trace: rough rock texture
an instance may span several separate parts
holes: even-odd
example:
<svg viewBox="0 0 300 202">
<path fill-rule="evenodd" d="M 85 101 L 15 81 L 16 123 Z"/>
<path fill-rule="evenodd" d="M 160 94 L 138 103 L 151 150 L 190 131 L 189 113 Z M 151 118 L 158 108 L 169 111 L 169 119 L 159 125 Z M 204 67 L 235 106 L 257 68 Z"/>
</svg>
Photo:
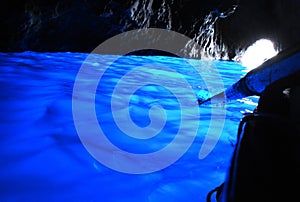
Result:
<svg viewBox="0 0 300 202">
<path fill-rule="evenodd" d="M 198 41 L 206 49 L 214 54 L 219 51 L 219 55 L 228 49 L 230 58 L 233 58 L 236 53 L 246 48 L 260 38 L 268 38 L 275 42 L 278 49 L 284 48 L 298 41 L 300 25 L 297 21 L 299 17 L 299 2 L 290 0 L 262 0 L 258 1 L 238 0 L 212 0 L 208 1 L 190 0 L 134 0 L 130 1 L 112 0 L 47 0 L 43 1 L 35 0 L 6 0 L 1 2 L 0 13 L 0 24 L 1 28 L 0 37 L 0 51 L 22 51 L 26 50 L 43 51 L 60 51 L 89 52 L 106 39 L 124 31 L 140 28 L 151 27 L 156 27 L 174 30 Z M 231 11 L 234 4 L 239 4 L 234 13 L 226 18 L 222 18 L 222 14 Z M 211 20 L 207 18 L 210 13 L 214 13 Z M 211 45 L 220 46 L 212 49 Z M 214 25 L 216 29 L 212 30 Z"/>
<path fill-rule="evenodd" d="M 6 8 L 2 7 L 1 27 L 4 27 L 5 32 L 1 34 L 1 49 L 9 51 L 22 50 L 49 51 L 89 51 L 99 43 L 108 37 L 118 33 L 125 27 L 120 23 L 116 23 L 116 16 L 110 13 L 109 7 L 112 6 L 118 11 L 118 15 L 126 17 L 123 13 L 126 9 L 119 9 L 120 5 L 112 5 L 107 1 L 91 1 L 69 0 L 58 1 L 58 0 L 47 1 L 29 0 L 21 1 L 10 1 L 6 3 Z"/>
<path fill-rule="evenodd" d="M 275 48 L 279 50 L 289 47 L 300 41 L 300 24 L 298 20 L 300 19 L 300 1 L 288 0 L 260 0 L 258 1 L 240 0 L 236 11 L 230 17 L 223 19 L 219 19 L 216 25 L 217 34 L 222 37 L 222 42 L 226 44 L 228 48 L 229 56 L 233 57 L 236 53 L 245 49 L 259 39 L 264 38 L 269 39 L 274 42 Z"/>
</svg>

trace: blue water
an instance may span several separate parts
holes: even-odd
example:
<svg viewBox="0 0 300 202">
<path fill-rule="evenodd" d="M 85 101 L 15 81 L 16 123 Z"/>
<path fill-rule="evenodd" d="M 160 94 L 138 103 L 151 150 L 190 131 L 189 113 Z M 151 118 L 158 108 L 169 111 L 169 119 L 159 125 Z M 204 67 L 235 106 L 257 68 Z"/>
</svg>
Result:
<svg viewBox="0 0 300 202">
<path fill-rule="evenodd" d="M 206 61 L 160 56 L 132 56 L 96 55 L 92 56 L 80 53 L 45 53 L 25 52 L 23 53 L 0 53 L 0 129 L 1 133 L 0 158 L 0 201 L 112 201 L 139 202 L 148 201 L 152 202 L 169 201 L 204 201 L 207 192 L 224 181 L 235 142 L 238 124 L 244 113 L 253 111 L 257 103 L 257 97 L 250 97 L 224 104 L 208 104 L 198 107 L 196 103 L 197 97 L 205 97 L 224 90 L 248 72 L 246 68 L 235 62 L 223 61 Z M 126 159 L 121 154 L 121 150 L 131 154 L 142 155 L 162 150 L 164 148 L 170 148 L 165 158 Z M 102 142 L 97 146 L 97 139 L 92 138 L 83 144 L 86 135 L 99 135 L 95 122 L 106 136 L 103 140 L 111 142 L 119 150 L 109 150 L 107 144 Z M 86 144 L 95 145 L 95 151 L 102 154 L 103 162 L 91 152 Z M 74 80 L 80 84 L 80 91 L 74 92 Z M 92 120 L 91 110 L 95 111 L 97 121 Z M 169 157 L 175 161 L 166 166 L 164 161 L 168 161 Z M 182 156 L 175 158 L 181 150 Z M 202 159 L 199 153 L 202 148 Z M 78 75 L 80 67 L 82 72 Z M 120 161 L 120 155 L 124 158 Z"/>
</svg>

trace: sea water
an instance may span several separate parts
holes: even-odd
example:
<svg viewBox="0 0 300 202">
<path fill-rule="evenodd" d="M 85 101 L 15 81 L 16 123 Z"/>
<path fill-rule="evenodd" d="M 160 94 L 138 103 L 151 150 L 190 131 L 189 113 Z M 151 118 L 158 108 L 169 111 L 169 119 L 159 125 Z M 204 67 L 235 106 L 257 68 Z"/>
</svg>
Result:
<svg viewBox="0 0 300 202">
<path fill-rule="evenodd" d="M 1 135 L 0 156 L 0 201 L 110 201 L 139 202 L 148 201 L 152 202 L 169 201 L 205 201 L 206 194 L 224 181 L 236 140 L 239 122 L 245 113 L 253 112 L 257 104 L 258 97 L 249 97 L 224 104 L 209 104 L 197 106 L 197 97 L 206 97 L 224 90 L 246 74 L 247 69 L 238 63 L 230 61 L 207 61 L 164 56 L 132 56 L 96 55 L 87 59 L 89 55 L 84 53 L 49 53 L 23 52 L 21 53 L 0 53 L 0 131 Z M 97 139 L 92 139 L 91 143 L 102 156 L 93 155 L 84 141 L 85 133 L 95 135 L 104 135 L 115 147 L 116 152 L 108 149 L 107 143 L 97 148 Z M 140 156 L 169 148 L 167 157 L 177 156 L 174 161 L 164 164 L 169 158 L 141 159 Z M 135 154 L 139 159 L 130 164 L 125 158 L 121 162 L 118 154 L 124 151 L 128 154 Z M 93 118 L 93 111 L 98 125 L 103 133 L 99 134 Z M 74 93 L 74 84 L 79 81 L 81 88 Z M 211 137 L 214 142 L 210 143 L 204 141 Z M 186 146 L 186 150 L 180 150 L 182 146 Z M 206 151 L 201 157 L 200 151 Z M 176 139 L 176 144 L 170 144 Z M 185 112 L 187 115 L 181 120 Z M 187 100 L 181 103 L 180 99 Z M 178 155 L 179 150 L 184 152 Z"/>
</svg>

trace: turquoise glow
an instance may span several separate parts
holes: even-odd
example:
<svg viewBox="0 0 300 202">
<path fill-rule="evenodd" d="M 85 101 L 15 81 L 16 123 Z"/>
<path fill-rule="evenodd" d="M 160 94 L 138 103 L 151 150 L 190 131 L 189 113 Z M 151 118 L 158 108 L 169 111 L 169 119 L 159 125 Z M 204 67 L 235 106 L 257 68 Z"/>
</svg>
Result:
<svg viewBox="0 0 300 202">
<path fill-rule="evenodd" d="M 205 201 L 205 197 L 209 190 L 223 182 L 235 143 L 238 125 L 243 113 L 250 112 L 256 107 L 257 97 L 251 97 L 233 101 L 224 106 L 216 106 L 204 105 L 200 107 L 199 129 L 194 142 L 184 156 L 167 168 L 150 174 L 136 175 L 124 174 L 107 168 L 94 159 L 85 149 L 81 143 L 74 127 L 71 102 L 73 85 L 77 72 L 87 55 L 79 53 L 45 53 L 26 52 L 22 53 L 0 53 L 0 107 L 1 154 L 0 201 L 14 201 L 18 200 L 29 201 L 111 201 L 138 202 L 149 201 L 153 202 L 164 201 Z M 97 119 L 104 122 L 103 128 L 109 135 L 109 139 L 116 145 L 125 150 L 138 153 L 145 153 L 158 150 L 167 145 L 173 138 L 179 126 L 180 109 L 176 99 L 171 92 L 161 86 L 151 85 L 145 86 L 132 95 L 130 102 L 130 114 L 134 122 L 141 127 L 149 125 L 149 110 L 151 106 L 158 104 L 164 107 L 167 119 L 165 127 L 160 134 L 147 140 L 142 139 L 136 140 L 121 133 L 112 120 L 112 115 L 110 111 L 110 98 L 113 88 L 121 77 L 129 70 L 150 62 L 171 67 L 187 81 L 198 96 L 207 96 L 207 89 L 201 77 L 180 58 L 157 56 L 126 56 L 119 60 L 107 71 L 97 89 L 96 102 Z M 212 107 L 226 107 L 226 119 L 224 128 L 217 146 L 205 159 L 199 160 L 198 155 L 205 134 L 210 123 Z M 190 62 L 203 68 L 203 74 L 210 74 L 209 69 L 213 66 L 218 68 L 226 89 L 244 75 L 245 68 L 238 63 L 223 61 L 211 61 L 191 60 Z M 102 55 L 100 61 L 96 61 L 91 65 L 99 68 L 108 61 L 109 55 Z M 150 73 L 159 78 L 167 77 L 164 71 L 155 70 Z M 213 89 L 211 93 L 219 92 L 225 89 Z M 183 126 L 188 130 L 189 124 Z M 167 76 L 173 76 L 169 71 Z M 143 78 L 144 75 L 135 75 Z"/>
</svg>

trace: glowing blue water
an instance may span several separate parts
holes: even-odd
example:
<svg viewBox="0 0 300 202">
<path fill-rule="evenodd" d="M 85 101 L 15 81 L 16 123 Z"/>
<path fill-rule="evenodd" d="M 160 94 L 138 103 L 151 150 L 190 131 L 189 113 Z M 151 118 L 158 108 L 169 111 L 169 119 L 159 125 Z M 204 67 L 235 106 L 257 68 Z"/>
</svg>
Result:
<svg viewBox="0 0 300 202">
<path fill-rule="evenodd" d="M 0 53 L 0 129 L 1 133 L 0 158 L 0 201 L 14 200 L 33 201 L 123 201 L 127 202 L 160 201 L 205 201 L 205 196 L 209 190 L 220 184 L 224 179 L 234 145 L 239 122 L 244 112 L 250 112 L 256 107 L 257 97 L 251 97 L 229 103 L 225 106 L 214 106 L 206 105 L 200 107 L 199 129 L 193 143 L 185 155 L 169 167 L 149 174 L 135 175 L 121 173 L 110 169 L 100 163 L 89 154 L 82 144 L 75 129 L 72 114 L 72 92 L 76 74 L 88 55 L 77 53 L 43 53 L 26 52 L 22 53 Z M 195 92 L 200 95 L 206 87 L 201 77 L 209 78 L 213 82 L 221 82 L 215 79 L 210 70 L 214 67 L 218 69 L 224 83 L 224 87 L 228 87 L 245 74 L 245 68 L 234 62 L 218 61 L 204 61 L 190 60 L 190 62 L 202 69 L 201 74 L 190 68 L 182 58 L 156 57 L 126 56 L 116 61 L 102 78 L 97 90 L 95 107 L 99 121 L 103 122 L 101 126 L 110 140 L 121 149 L 136 153 L 143 153 L 152 152 L 167 146 L 174 136 L 179 127 L 185 127 L 188 132 L 189 125 L 180 126 L 180 107 L 176 99 L 171 92 L 164 88 L 154 85 L 145 86 L 131 96 L 130 111 L 132 120 L 140 127 L 146 127 L 150 122 L 148 111 L 154 102 L 165 107 L 168 120 L 162 133 L 155 138 L 143 140 L 136 140 L 121 133 L 114 122 L 111 112 L 110 103 L 112 91 L 119 80 L 129 71 L 137 67 L 153 63 L 169 67 L 181 74 Z M 198 154 L 210 123 L 212 107 L 226 107 L 226 116 L 225 125 L 218 143 L 211 153 L 206 158 L 199 160 Z M 101 56 L 91 65 L 97 68 L 102 68 L 110 61 L 112 56 Z M 151 75 L 169 85 L 166 72 L 152 70 Z M 142 81 L 147 75 L 141 73 L 134 76 Z M 120 103 L 127 92 L 124 89 L 124 95 L 120 95 Z M 224 89 L 212 89 L 212 91 L 218 92 Z"/>
</svg>

